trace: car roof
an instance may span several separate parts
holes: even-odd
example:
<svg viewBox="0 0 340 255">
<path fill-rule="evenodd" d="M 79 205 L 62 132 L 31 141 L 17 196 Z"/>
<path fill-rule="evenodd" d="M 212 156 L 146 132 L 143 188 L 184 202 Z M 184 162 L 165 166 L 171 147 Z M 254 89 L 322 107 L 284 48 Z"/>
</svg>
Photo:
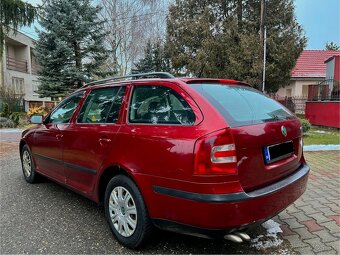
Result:
<svg viewBox="0 0 340 255">
<path fill-rule="evenodd" d="M 205 78 L 194 78 L 184 77 L 181 77 L 177 78 L 149 78 L 134 80 L 112 81 L 100 84 L 96 84 L 78 89 L 77 91 L 87 90 L 88 89 L 95 89 L 104 87 L 117 86 L 129 84 L 133 83 L 134 84 L 149 82 L 157 82 L 164 81 L 174 83 L 196 84 L 205 83 L 218 83 L 232 85 L 237 85 L 252 86 L 247 83 L 231 79 L 227 79 Z"/>
<path fill-rule="evenodd" d="M 178 84 L 179 85 L 186 86 L 183 84 L 188 84 L 215 83 L 233 85 L 240 85 L 251 86 L 247 83 L 231 79 L 207 78 L 202 78 L 180 77 L 176 77 L 169 73 L 165 72 L 149 72 L 151 73 L 146 73 L 132 74 L 123 76 L 109 77 L 104 79 L 91 82 L 78 89 L 76 92 L 83 91 L 89 89 L 95 89 L 101 87 L 117 86 L 127 84 L 131 84 L 131 83 L 135 84 L 149 82 L 154 82 L 165 81 Z"/>
</svg>

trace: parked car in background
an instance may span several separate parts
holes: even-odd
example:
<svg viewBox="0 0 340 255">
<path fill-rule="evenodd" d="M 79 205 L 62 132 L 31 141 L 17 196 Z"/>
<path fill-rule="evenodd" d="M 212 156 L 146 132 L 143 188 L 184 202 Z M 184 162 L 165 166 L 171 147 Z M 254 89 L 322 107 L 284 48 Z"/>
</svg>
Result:
<svg viewBox="0 0 340 255">
<path fill-rule="evenodd" d="M 43 120 L 38 115 L 32 118 L 38 125 L 23 132 L 20 144 L 20 151 L 24 176 L 27 182 L 34 183 L 40 174 L 69 188 L 104 206 L 107 220 L 116 239 L 125 246 L 135 248 L 145 243 L 155 226 L 164 229 L 204 237 L 224 237 L 232 235 L 244 239 L 241 233 L 251 226 L 262 222 L 274 216 L 291 204 L 302 195 L 306 188 L 309 169 L 303 156 L 301 124 L 295 116 L 280 104 L 245 83 L 227 79 L 175 78 L 167 72 L 127 76 L 125 80 L 112 78 L 90 84 L 80 89 L 65 99 Z"/>
</svg>

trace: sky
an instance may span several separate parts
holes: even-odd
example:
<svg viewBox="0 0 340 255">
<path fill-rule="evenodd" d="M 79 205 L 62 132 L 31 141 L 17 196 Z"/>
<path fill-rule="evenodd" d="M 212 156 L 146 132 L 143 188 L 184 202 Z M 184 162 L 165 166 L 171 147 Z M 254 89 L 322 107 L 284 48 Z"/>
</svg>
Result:
<svg viewBox="0 0 340 255">
<path fill-rule="evenodd" d="M 324 49 L 326 42 L 333 42 L 340 46 L 340 0 L 295 0 L 295 11 L 297 20 L 299 24 L 303 27 L 305 34 L 308 39 L 307 45 L 306 49 Z M 19 30 L 26 33 L 29 36 L 37 40 L 37 35 L 35 32 L 34 26 L 29 27 L 24 27 Z M 41 4 L 41 0 L 29 0 L 25 1 L 34 5 Z M 35 24 L 36 26 L 39 24 Z"/>
</svg>

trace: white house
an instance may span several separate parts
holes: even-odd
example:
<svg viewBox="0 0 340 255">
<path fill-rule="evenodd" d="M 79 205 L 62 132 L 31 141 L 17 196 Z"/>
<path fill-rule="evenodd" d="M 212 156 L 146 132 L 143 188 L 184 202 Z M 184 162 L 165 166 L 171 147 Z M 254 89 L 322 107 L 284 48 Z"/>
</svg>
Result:
<svg viewBox="0 0 340 255">
<path fill-rule="evenodd" d="M 9 86 L 13 88 L 16 94 L 22 94 L 24 97 L 25 110 L 27 111 L 30 107 L 37 106 L 42 106 L 51 107 L 55 104 L 51 100 L 51 98 L 40 98 L 36 92 L 38 88 L 37 72 L 38 66 L 35 59 L 34 50 L 34 40 L 23 33 L 17 32 L 15 33 L 11 32 L 5 39 L 4 51 L 2 60 L 3 72 L 1 75 L 5 86 Z"/>
</svg>

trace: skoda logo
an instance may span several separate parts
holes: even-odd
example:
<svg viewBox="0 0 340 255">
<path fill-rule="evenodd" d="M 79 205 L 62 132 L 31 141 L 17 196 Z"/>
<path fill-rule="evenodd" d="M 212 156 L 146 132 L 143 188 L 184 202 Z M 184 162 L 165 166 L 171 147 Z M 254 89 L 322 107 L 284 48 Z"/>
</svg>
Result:
<svg viewBox="0 0 340 255">
<path fill-rule="evenodd" d="M 287 135 L 287 131 L 285 127 L 286 126 L 281 126 L 281 129 L 282 135 L 286 137 Z"/>
</svg>

